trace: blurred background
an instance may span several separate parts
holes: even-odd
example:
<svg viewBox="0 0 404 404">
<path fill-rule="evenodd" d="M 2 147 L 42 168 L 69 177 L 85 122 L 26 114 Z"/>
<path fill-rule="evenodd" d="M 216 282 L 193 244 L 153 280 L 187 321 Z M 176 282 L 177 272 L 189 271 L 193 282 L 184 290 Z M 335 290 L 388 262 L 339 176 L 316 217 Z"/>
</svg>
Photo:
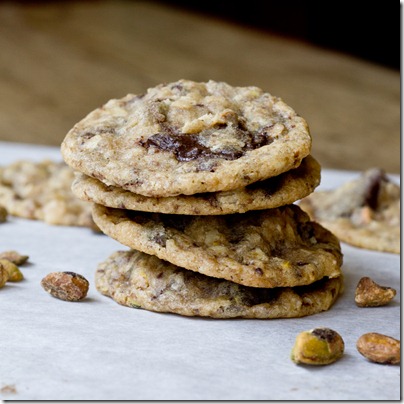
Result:
<svg viewBox="0 0 404 404">
<path fill-rule="evenodd" d="M 221 80 L 237 86 L 254 85 L 282 98 L 308 121 L 313 138 L 313 154 L 325 168 L 362 170 L 376 165 L 394 173 L 400 173 L 400 26 L 391 2 L 374 2 L 356 1 L 354 9 L 352 1 L 283 0 L 249 1 L 240 3 L 217 0 L 193 1 L 177 0 L 155 1 L 87 1 L 0 1 L 0 140 L 59 146 L 67 131 L 89 112 L 112 98 L 119 98 L 129 93 L 141 93 L 151 86 L 184 78 L 200 81 Z"/>
</svg>

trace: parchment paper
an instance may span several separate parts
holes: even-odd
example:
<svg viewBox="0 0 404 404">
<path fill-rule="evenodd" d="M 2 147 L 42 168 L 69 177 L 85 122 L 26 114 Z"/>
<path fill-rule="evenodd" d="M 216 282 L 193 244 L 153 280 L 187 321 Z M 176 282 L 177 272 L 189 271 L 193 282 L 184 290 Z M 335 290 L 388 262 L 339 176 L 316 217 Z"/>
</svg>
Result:
<svg viewBox="0 0 404 404">
<path fill-rule="evenodd" d="M 330 311 L 299 319 L 265 320 L 216 320 L 155 313 L 121 306 L 96 291 L 93 280 L 96 266 L 114 251 L 127 249 L 105 235 L 97 235 L 89 229 L 57 226 L 11 217 L 7 223 L 0 225 L 0 251 L 14 249 L 30 256 L 30 264 L 20 267 L 26 279 L 19 283 L 8 283 L 0 291 L 0 399 L 5 400 L 400 400 L 400 367 L 370 363 L 356 351 L 356 340 L 366 332 L 379 332 L 400 339 L 400 260 L 398 255 L 364 250 L 342 244 L 344 256 L 345 292 Z M 297 366 L 289 358 L 297 333 L 319 326 L 329 327 L 340 333 L 345 342 L 345 356 L 333 365 L 319 367 Z M 77 303 L 64 302 L 51 297 L 40 286 L 41 279 L 51 271 L 76 271 L 91 281 L 87 300 Z M 381 285 L 396 287 L 397 295 L 388 306 L 376 308 L 358 308 L 353 300 L 357 283 L 362 276 L 369 276 Z M 45 157 L 61 160 L 59 149 L 0 142 L 0 166 L 19 159 L 40 160 Z M 332 188 L 358 175 L 358 173 L 323 170 L 321 188 Z"/>
</svg>

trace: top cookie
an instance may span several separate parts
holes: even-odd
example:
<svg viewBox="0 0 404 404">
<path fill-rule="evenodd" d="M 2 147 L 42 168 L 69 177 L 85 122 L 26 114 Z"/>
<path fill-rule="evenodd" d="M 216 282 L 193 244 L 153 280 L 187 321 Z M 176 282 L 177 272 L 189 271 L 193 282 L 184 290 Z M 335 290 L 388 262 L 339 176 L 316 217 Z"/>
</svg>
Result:
<svg viewBox="0 0 404 404">
<path fill-rule="evenodd" d="M 180 81 L 151 88 L 143 95 L 130 94 L 120 100 L 111 100 L 102 107 L 92 112 L 70 130 L 62 144 L 62 153 L 66 162 L 75 169 L 100 180 L 107 185 L 114 185 L 141 195 L 158 197 L 233 190 L 264 179 L 278 175 L 300 165 L 302 159 L 310 153 L 311 139 L 306 121 L 280 99 L 255 87 L 234 87 L 222 82 L 197 83 L 189 80 Z"/>
</svg>

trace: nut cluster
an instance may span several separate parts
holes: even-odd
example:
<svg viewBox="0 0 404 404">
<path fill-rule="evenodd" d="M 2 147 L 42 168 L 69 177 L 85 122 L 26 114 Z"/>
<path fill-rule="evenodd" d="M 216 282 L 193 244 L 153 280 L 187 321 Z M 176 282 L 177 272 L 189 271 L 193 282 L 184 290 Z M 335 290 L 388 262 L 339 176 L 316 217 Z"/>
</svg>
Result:
<svg viewBox="0 0 404 404">
<path fill-rule="evenodd" d="M 332 363 L 341 358 L 344 352 L 344 342 L 341 336 L 335 331 L 328 328 L 316 328 L 309 331 L 304 331 L 297 335 L 295 343 L 291 353 L 291 360 L 298 364 L 313 365 L 327 365 Z M 400 341 L 389 336 L 382 334 L 372 332 L 362 335 L 358 340 L 356 346 L 359 353 L 372 362 L 383 364 L 390 364 L 394 365 L 400 363 Z M 378 307 L 386 305 L 393 299 L 396 294 L 396 290 L 390 287 L 381 286 L 368 277 L 362 277 L 357 286 L 355 294 L 355 301 L 358 307 Z"/>
</svg>

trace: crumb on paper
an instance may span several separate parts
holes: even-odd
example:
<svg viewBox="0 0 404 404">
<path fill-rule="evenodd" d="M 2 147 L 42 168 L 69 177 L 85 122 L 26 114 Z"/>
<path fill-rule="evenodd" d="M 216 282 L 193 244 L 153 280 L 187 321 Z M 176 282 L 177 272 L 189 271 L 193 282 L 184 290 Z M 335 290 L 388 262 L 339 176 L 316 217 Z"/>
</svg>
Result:
<svg viewBox="0 0 404 404">
<path fill-rule="evenodd" d="M 15 385 L 5 385 L 0 389 L 0 393 L 5 394 L 16 394 L 17 392 Z"/>
</svg>

